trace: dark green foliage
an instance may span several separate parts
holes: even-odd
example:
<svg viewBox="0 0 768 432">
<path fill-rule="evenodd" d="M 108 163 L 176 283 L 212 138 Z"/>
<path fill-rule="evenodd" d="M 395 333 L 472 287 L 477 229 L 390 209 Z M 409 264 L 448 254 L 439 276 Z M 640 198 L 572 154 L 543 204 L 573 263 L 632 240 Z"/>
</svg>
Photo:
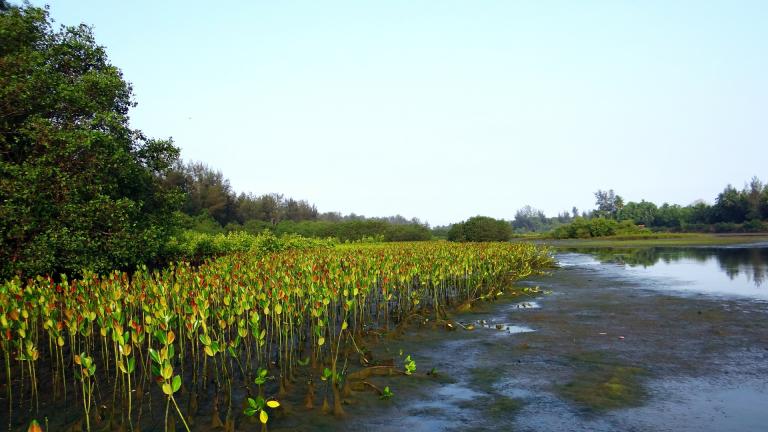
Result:
<svg viewBox="0 0 768 432">
<path fill-rule="evenodd" d="M 716 198 L 714 206 L 698 200 L 687 206 L 664 203 L 658 207 L 650 202 L 629 202 L 625 205 L 612 206 L 619 197 L 614 194 L 611 201 L 611 191 L 607 192 L 598 191 L 598 208 L 593 212 L 594 216 L 612 217 L 611 208 L 616 208 L 615 219 L 623 221 L 630 220 L 655 230 L 672 231 L 721 232 L 752 232 L 765 231 L 765 224 L 760 221 L 768 221 L 768 186 L 764 185 L 756 176 L 740 191 L 729 184 Z"/>
<path fill-rule="evenodd" d="M 196 216 L 190 216 L 184 213 L 180 212 L 177 215 L 180 222 L 180 227 L 184 229 L 207 234 L 218 234 L 241 229 L 243 228 L 236 224 L 237 229 L 226 229 L 223 227 L 212 217 L 205 211 Z M 253 232 L 256 233 L 263 231 L 263 228 Z M 232 227 L 230 224 L 228 227 Z"/>
<path fill-rule="evenodd" d="M 448 238 L 448 234 L 450 230 L 450 226 L 436 226 L 431 229 L 431 234 L 433 239 L 447 240 Z"/>
<path fill-rule="evenodd" d="M 286 198 L 280 194 L 267 194 L 259 196 L 243 193 L 236 195 L 222 172 L 214 170 L 201 162 L 185 164 L 177 163 L 165 179 L 166 184 L 181 189 L 185 194 L 185 200 L 182 209 L 185 214 L 194 218 L 204 216 L 212 218 L 221 228 L 231 224 L 243 224 L 253 220 L 263 221 L 275 225 L 285 220 L 298 221 L 318 219 L 318 212 L 314 206 L 305 201 Z"/>
<path fill-rule="evenodd" d="M 646 226 L 650 226 L 654 223 L 658 210 L 657 206 L 653 203 L 642 200 L 638 203 L 634 202 L 628 202 L 621 210 L 617 212 L 617 220 L 631 220 L 638 224 L 642 224 Z"/>
<path fill-rule="evenodd" d="M 131 88 L 117 68 L 109 63 L 104 49 L 96 44 L 90 28 L 84 25 L 53 30 L 46 10 L 26 5 L 22 7 L 9 7 L 0 13 L 0 181 L 0 276 L 6 278 L 14 274 L 30 275 L 57 272 L 77 273 L 85 269 L 100 271 L 129 267 L 153 259 L 166 240 L 181 198 L 176 190 L 163 187 L 159 180 L 178 157 L 178 149 L 169 141 L 152 140 L 129 128 L 127 113 L 133 105 Z"/>
<path fill-rule="evenodd" d="M 678 205 L 672 205 L 665 203 L 657 209 L 653 222 L 653 226 L 676 229 L 681 227 L 685 223 L 687 218 L 686 211 L 684 208 Z"/>
<path fill-rule="evenodd" d="M 168 185 L 179 188 L 186 194 L 182 210 L 186 215 L 194 217 L 210 217 L 222 226 L 236 219 L 236 206 L 234 194 L 228 181 L 220 171 L 215 171 L 201 163 L 191 163 L 184 165 L 178 163 L 167 176 L 165 181 Z"/>
<path fill-rule="evenodd" d="M 274 229 L 277 234 L 295 233 L 306 237 L 323 238 L 334 238 L 340 241 L 356 241 L 365 238 L 372 238 L 384 241 L 414 241 L 431 240 L 431 234 L 429 228 L 424 225 L 415 223 L 401 224 L 395 224 L 382 220 L 348 220 L 335 222 L 327 221 L 285 221 L 278 223 Z"/>
<path fill-rule="evenodd" d="M 748 201 L 746 188 L 742 193 L 738 191 L 729 184 L 723 192 L 718 195 L 713 211 L 713 223 L 722 222 L 743 223 L 747 218 L 748 213 L 750 213 L 750 206 Z"/>
<path fill-rule="evenodd" d="M 312 239 L 293 234 L 275 235 L 269 231 L 253 234 L 241 231 L 224 234 L 209 234 L 192 231 L 184 231 L 173 237 L 165 244 L 160 254 L 161 260 L 165 263 L 182 260 L 196 262 L 200 262 L 208 258 L 227 254 L 249 252 L 257 255 L 291 249 L 306 249 L 320 247 L 327 248 L 336 244 L 335 239 Z"/>
<path fill-rule="evenodd" d="M 512 236 L 512 229 L 510 224 L 505 221 L 483 216 L 475 216 L 464 222 L 458 223 L 453 225 L 448 232 L 448 240 L 453 241 L 470 242 L 509 241 Z"/>
<path fill-rule="evenodd" d="M 650 233 L 648 229 L 640 228 L 631 221 L 617 221 L 612 219 L 602 218 L 585 219 L 577 216 L 572 223 L 561 226 L 552 231 L 552 237 L 560 239 L 569 238 L 587 238 L 620 235 Z"/>
</svg>

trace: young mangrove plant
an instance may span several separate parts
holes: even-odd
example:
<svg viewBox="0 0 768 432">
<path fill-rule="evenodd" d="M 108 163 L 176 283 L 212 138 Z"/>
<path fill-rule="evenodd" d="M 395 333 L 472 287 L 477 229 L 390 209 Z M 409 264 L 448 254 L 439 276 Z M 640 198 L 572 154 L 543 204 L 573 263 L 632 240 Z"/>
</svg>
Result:
<svg viewBox="0 0 768 432">
<path fill-rule="evenodd" d="M 404 371 L 406 375 L 410 375 L 414 373 L 416 370 L 416 361 L 412 360 L 410 355 L 408 355 L 404 360 Z"/>
<path fill-rule="evenodd" d="M 170 431 L 178 420 L 188 431 L 197 416 L 211 415 L 211 426 L 232 430 L 238 415 L 255 415 L 268 420 L 267 409 L 278 403 L 265 395 L 274 394 L 281 400 L 298 385 L 307 384 L 306 406 L 312 408 L 316 382 L 323 395 L 323 411 L 343 416 L 342 399 L 348 397 L 358 368 L 392 372 L 393 367 L 376 365 L 365 345 L 371 338 L 403 330 L 414 321 L 448 327 L 447 310 L 483 299 L 493 299 L 516 280 L 544 270 L 553 262 L 547 251 L 530 244 L 421 242 L 417 243 L 340 245 L 333 247 L 298 247 L 268 252 L 231 254 L 210 259 L 197 266 L 179 262 L 163 269 L 150 270 L 142 266 L 131 274 L 116 271 L 102 276 L 89 273 L 77 280 L 47 276 L 0 282 L 0 336 L 4 373 L 0 373 L 8 429 L 21 431 L 30 421 L 75 403 L 83 407 L 85 429 L 136 430 L 158 428 L 159 421 Z M 405 356 L 400 373 L 411 376 L 417 369 L 413 357 Z M 388 388 L 378 394 L 391 398 Z M 201 407 L 210 407 L 209 413 L 199 413 Z"/>
<path fill-rule="evenodd" d="M 266 408 L 270 408 L 274 409 L 279 407 L 280 403 L 276 400 L 266 400 L 259 395 L 256 399 L 248 397 L 248 405 L 244 410 L 244 415 L 251 417 L 257 415 L 262 425 L 262 430 L 267 431 L 267 424 L 269 417 Z"/>
<path fill-rule="evenodd" d="M 394 395 L 395 394 L 391 391 L 389 386 L 385 386 L 381 393 L 380 398 L 382 400 L 387 400 L 391 399 Z"/>
<path fill-rule="evenodd" d="M 96 366 L 92 358 L 83 353 L 74 357 L 74 362 L 77 366 L 75 373 L 75 375 L 81 382 L 82 398 L 86 427 L 87 432 L 91 432 L 90 421 L 90 415 L 93 399 L 93 380 L 96 370 Z"/>
</svg>

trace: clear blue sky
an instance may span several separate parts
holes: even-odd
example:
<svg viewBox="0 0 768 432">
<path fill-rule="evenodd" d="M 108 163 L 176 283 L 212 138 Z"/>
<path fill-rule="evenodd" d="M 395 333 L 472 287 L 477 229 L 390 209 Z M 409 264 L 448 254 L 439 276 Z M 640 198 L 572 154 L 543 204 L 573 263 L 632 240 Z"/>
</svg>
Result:
<svg viewBox="0 0 768 432">
<path fill-rule="evenodd" d="M 63 0 L 50 2 L 51 15 L 59 24 L 89 23 L 113 62 L 133 84 L 138 105 L 131 113 L 131 125 L 156 138 L 173 137 L 185 160 L 200 160 L 224 173 L 236 191 L 278 192 L 315 203 L 319 210 L 380 216 L 398 213 L 440 225 L 479 214 L 509 219 L 526 203 L 552 214 L 572 207 L 593 208 L 595 190 L 613 188 L 626 199 L 687 204 L 699 198 L 710 201 L 728 182 L 740 187 L 755 174 L 768 181 L 768 3 L 764 1 L 345 1 L 234 1 L 230 2 Z"/>
</svg>

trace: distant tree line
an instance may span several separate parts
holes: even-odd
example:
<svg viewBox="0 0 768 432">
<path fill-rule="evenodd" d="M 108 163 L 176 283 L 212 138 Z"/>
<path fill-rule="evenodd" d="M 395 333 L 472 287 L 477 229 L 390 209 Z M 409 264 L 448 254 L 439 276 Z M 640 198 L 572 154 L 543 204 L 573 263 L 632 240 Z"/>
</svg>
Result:
<svg viewBox="0 0 768 432">
<path fill-rule="evenodd" d="M 556 238 L 578 238 L 649 233 L 653 231 L 692 232 L 768 232 L 768 185 L 755 177 L 740 190 L 729 185 L 719 193 L 712 204 L 699 200 L 687 206 L 665 203 L 659 205 L 643 200 L 639 202 L 627 202 L 613 190 L 599 190 L 595 192 L 595 208 L 581 212 L 574 206 L 570 211 L 564 211 L 553 217 L 547 217 L 543 211 L 527 205 L 517 210 L 511 222 L 484 217 L 472 218 L 465 222 L 432 228 L 432 237 L 456 241 L 483 241 L 487 238 L 493 238 L 501 241 L 517 234 L 549 233 Z M 499 235 L 490 234 L 495 229 L 506 223 L 511 229 L 508 237 L 506 229 L 498 231 Z"/>
<path fill-rule="evenodd" d="M 733 232 L 765 231 L 768 227 L 768 186 L 754 176 L 740 191 L 730 184 L 718 194 L 712 205 L 700 200 L 686 206 L 664 203 L 660 206 L 644 200 L 624 204 L 620 196 L 615 196 L 612 207 L 603 200 L 596 193 L 598 206 L 597 215 L 621 221 L 630 220 L 649 228 L 657 230 L 683 231 Z"/>
<path fill-rule="evenodd" d="M 717 195 L 712 205 L 700 200 L 686 206 L 664 203 L 660 206 L 644 200 L 637 202 L 630 201 L 625 204 L 624 200 L 612 190 L 595 192 L 596 208 L 573 219 L 571 223 L 554 227 L 551 233 L 555 238 L 578 238 L 641 233 L 643 229 L 656 231 L 725 233 L 730 232 L 768 232 L 768 186 L 755 176 L 740 190 L 730 185 Z M 544 219 L 543 213 L 539 216 Z"/>
<path fill-rule="evenodd" d="M 399 215 L 389 217 L 371 218 L 356 214 L 342 215 L 337 212 L 319 213 L 315 206 L 304 200 L 298 200 L 276 193 L 260 195 L 242 193 L 236 194 L 223 174 L 199 162 L 183 164 L 178 161 L 165 178 L 166 187 L 178 189 L 183 192 L 184 199 L 179 216 L 180 226 L 187 229 L 210 234 L 238 231 L 256 233 L 267 230 L 277 234 L 291 233 L 320 238 L 333 237 L 343 241 L 359 240 L 364 237 L 379 238 L 385 241 L 408 241 L 429 240 L 431 236 L 428 226 L 417 219 L 407 219 Z"/>
</svg>

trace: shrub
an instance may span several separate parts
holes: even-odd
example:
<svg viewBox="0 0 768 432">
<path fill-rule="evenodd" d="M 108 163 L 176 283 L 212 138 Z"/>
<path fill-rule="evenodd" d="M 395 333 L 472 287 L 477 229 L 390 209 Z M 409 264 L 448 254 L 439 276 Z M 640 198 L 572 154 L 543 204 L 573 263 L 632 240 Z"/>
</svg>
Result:
<svg viewBox="0 0 768 432">
<path fill-rule="evenodd" d="M 448 240 L 453 241 L 470 242 L 510 241 L 512 235 L 512 229 L 510 224 L 505 221 L 483 216 L 475 216 L 466 221 L 453 225 L 448 232 Z"/>
<path fill-rule="evenodd" d="M 651 234 L 650 230 L 635 225 L 633 221 L 627 220 L 619 222 L 611 219 L 603 218 L 599 218 L 587 219 L 579 217 L 570 223 L 558 227 L 549 234 L 554 238 L 562 239 L 571 238 L 586 238 L 622 235 Z"/>
</svg>

